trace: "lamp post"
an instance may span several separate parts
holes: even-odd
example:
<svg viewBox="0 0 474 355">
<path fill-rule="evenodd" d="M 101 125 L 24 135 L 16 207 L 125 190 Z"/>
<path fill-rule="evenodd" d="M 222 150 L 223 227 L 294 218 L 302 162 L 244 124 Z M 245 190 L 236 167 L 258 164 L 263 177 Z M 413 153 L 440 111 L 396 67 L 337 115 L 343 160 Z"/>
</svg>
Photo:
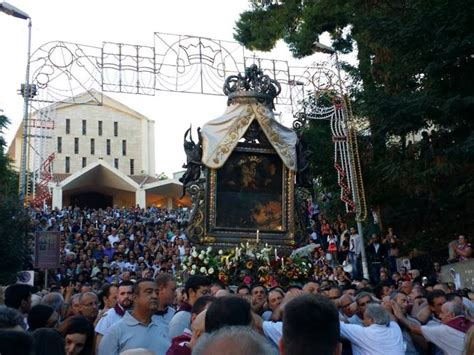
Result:
<svg viewBox="0 0 474 355">
<path fill-rule="evenodd" d="M 339 62 L 338 55 L 337 51 L 330 47 L 315 41 L 313 44 L 313 52 L 321 52 L 326 54 L 335 55 L 336 64 L 337 68 L 337 72 L 341 97 L 344 95 L 343 90 Z M 356 208 L 356 213 L 361 211 L 361 204 L 360 200 L 359 195 L 356 189 L 358 184 L 356 183 L 353 169 L 354 165 L 354 153 L 352 145 L 348 145 L 349 151 L 350 164 L 349 165 L 351 180 L 350 182 L 353 193 L 354 201 Z M 363 230 L 361 221 L 356 215 L 356 218 L 358 233 L 361 239 L 361 253 L 363 276 L 364 278 L 369 279 L 368 267 L 365 249 L 365 245 L 363 235 Z M 343 116 L 345 117 L 346 125 L 347 129 L 349 129 L 347 122 L 347 113 Z"/>
<path fill-rule="evenodd" d="M 31 43 L 31 29 L 32 25 L 31 18 L 28 14 L 8 3 L 2 2 L 0 5 L 0 11 L 17 18 L 28 20 L 28 43 L 27 56 L 26 77 L 25 84 L 21 86 L 21 93 L 24 99 L 23 116 L 23 137 L 21 157 L 20 176 L 19 199 L 24 202 L 26 195 L 26 181 L 27 169 L 26 164 L 28 143 L 27 145 L 28 133 L 28 127 L 29 99 L 35 95 L 35 89 L 31 86 L 29 81 L 30 67 Z"/>
</svg>

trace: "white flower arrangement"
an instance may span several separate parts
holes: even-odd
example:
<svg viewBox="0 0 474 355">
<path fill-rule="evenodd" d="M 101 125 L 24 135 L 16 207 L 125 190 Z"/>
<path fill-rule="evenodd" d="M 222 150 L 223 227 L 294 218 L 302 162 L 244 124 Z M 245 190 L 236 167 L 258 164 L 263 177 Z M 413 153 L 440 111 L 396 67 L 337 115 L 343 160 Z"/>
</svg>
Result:
<svg viewBox="0 0 474 355">
<path fill-rule="evenodd" d="M 208 269 L 208 274 L 211 275 L 214 273 L 214 269 L 212 267 Z"/>
</svg>

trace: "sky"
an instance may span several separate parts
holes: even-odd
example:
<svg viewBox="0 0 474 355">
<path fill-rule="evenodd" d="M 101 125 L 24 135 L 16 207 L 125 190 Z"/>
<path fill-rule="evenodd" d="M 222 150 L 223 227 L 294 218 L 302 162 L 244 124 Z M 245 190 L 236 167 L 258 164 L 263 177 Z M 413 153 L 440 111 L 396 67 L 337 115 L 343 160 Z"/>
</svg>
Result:
<svg viewBox="0 0 474 355">
<path fill-rule="evenodd" d="M 132 1 L 116 0 L 88 0 L 76 1 L 54 0 L 8 0 L 7 2 L 28 14 L 32 20 L 32 52 L 46 43 L 58 40 L 100 47 L 103 42 L 113 42 L 154 46 L 154 32 L 197 36 L 232 41 L 235 23 L 241 13 L 249 8 L 249 2 L 245 0 L 136 0 Z M 165 172 L 169 177 L 174 172 L 179 171 L 186 158 L 182 146 L 184 131 L 192 124 L 194 128 L 220 116 L 226 108 L 226 97 L 165 92 L 159 91 L 153 96 L 105 93 L 155 121 L 156 173 Z M 9 16 L 0 12 L 0 109 L 12 122 L 4 134 L 9 145 L 22 119 L 23 99 L 17 92 L 21 83 L 25 82 L 28 30 L 27 21 Z M 280 42 L 275 51 L 263 55 L 267 58 L 285 59 L 296 65 L 304 65 L 316 60 L 321 55 L 315 55 L 301 63 L 292 58 L 285 44 Z M 285 123 L 291 123 L 291 117 L 286 117 Z"/>
</svg>

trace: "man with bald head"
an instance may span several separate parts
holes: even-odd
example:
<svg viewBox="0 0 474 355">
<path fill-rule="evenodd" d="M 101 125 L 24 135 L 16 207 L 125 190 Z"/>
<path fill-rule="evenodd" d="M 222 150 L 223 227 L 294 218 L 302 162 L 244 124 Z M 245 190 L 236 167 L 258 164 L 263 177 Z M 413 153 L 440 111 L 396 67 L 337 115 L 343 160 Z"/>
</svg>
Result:
<svg viewBox="0 0 474 355">
<path fill-rule="evenodd" d="M 79 313 L 85 317 L 89 321 L 93 324 L 98 314 L 98 310 L 99 302 L 98 298 L 96 294 L 92 292 L 88 292 L 84 293 L 81 293 L 78 300 L 79 304 Z"/>
<path fill-rule="evenodd" d="M 203 333 L 204 335 L 205 329 L 205 319 L 207 310 L 205 310 L 199 314 L 194 320 L 191 326 L 192 330 L 192 336 L 189 344 L 191 348 L 191 349 L 195 347 L 197 343 L 197 342 Z"/>
<path fill-rule="evenodd" d="M 230 290 L 225 289 L 221 289 L 219 290 L 213 295 L 217 298 L 222 297 L 229 296 L 231 295 L 229 291 Z"/>
<path fill-rule="evenodd" d="M 466 318 L 461 305 L 452 301 L 444 303 L 441 307 L 440 319 L 442 323 L 438 325 L 429 325 L 421 326 L 412 322 L 404 316 L 402 309 L 396 303 L 392 303 L 393 312 L 398 321 L 410 330 L 414 334 L 422 335 L 428 341 L 434 344 L 446 354 L 453 355 L 463 355 L 464 345 L 467 332 L 473 324 L 470 320 Z"/>
<path fill-rule="evenodd" d="M 271 345 L 264 337 L 253 331 L 251 327 L 239 326 L 232 326 L 230 327 L 224 327 L 210 334 L 205 334 L 193 349 L 193 355 L 219 355 L 223 354 L 230 355 L 246 355 L 250 354 L 255 355 L 276 355 L 277 351 Z"/>
<path fill-rule="evenodd" d="M 341 321 L 350 322 L 349 319 L 355 315 L 357 311 L 357 305 L 355 301 L 355 297 L 352 296 L 347 294 L 345 294 L 340 297 L 339 302 L 339 317 Z"/>
</svg>

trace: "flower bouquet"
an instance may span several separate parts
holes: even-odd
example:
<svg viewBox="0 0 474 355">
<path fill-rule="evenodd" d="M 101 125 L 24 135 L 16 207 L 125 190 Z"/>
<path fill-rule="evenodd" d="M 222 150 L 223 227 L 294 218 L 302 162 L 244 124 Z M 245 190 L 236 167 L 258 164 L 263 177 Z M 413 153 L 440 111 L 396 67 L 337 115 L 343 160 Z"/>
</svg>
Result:
<svg viewBox="0 0 474 355">
<path fill-rule="evenodd" d="M 182 263 L 183 267 L 183 272 L 188 275 L 196 275 L 200 274 L 206 276 L 212 280 L 212 281 L 216 281 L 218 279 L 219 271 L 219 264 L 218 260 L 212 252 L 212 247 L 198 251 L 194 246 L 190 256 L 185 256 Z"/>
</svg>

